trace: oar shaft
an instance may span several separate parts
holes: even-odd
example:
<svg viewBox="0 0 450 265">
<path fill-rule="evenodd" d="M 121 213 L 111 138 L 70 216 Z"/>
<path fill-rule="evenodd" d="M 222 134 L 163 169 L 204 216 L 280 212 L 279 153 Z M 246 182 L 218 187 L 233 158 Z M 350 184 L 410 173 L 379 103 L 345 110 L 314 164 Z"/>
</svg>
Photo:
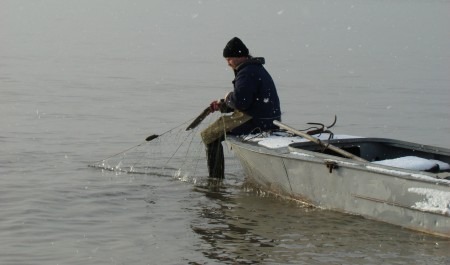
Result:
<svg viewBox="0 0 450 265">
<path fill-rule="evenodd" d="M 286 130 L 291 132 L 306 139 L 322 146 L 342 155 L 348 158 L 356 160 L 362 162 L 367 162 L 369 161 L 363 159 L 348 152 L 344 150 L 333 145 L 327 143 L 327 144 L 324 143 L 318 139 L 306 133 L 297 130 L 291 127 L 280 122 L 276 120 L 272 122 L 279 127 Z"/>
<path fill-rule="evenodd" d="M 196 128 L 210 113 L 212 113 L 210 108 L 208 105 L 208 107 L 204 109 L 200 115 L 194 119 L 194 120 L 186 129 L 186 131 Z"/>
</svg>

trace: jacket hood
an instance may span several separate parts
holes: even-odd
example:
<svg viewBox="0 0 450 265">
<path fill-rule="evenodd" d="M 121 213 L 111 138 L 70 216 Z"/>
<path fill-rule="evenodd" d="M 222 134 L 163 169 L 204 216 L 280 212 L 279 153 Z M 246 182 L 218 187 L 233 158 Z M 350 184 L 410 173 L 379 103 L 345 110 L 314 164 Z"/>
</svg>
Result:
<svg viewBox="0 0 450 265">
<path fill-rule="evenodd" d="M 263 57 L 251 57 L 246 61 L 241 64 L 236 68 L 236 72 L 243 68 L 244 67 L 251 64 L 258 64 L 262 65 L 265 64 L 265 58 Z"/>
</svg>

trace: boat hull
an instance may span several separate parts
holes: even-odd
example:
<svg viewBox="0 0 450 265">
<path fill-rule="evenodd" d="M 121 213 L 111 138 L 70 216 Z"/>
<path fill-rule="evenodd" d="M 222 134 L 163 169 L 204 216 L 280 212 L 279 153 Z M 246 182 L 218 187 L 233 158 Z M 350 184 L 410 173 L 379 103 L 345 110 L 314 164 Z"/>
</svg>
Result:
<svg viewBox="0 0 450 265">
<path fill-rule="evenodd" d="M 438 205 L 433 205 L 436 198 L 450 198 L 450 185 L 448 181 L 428 179 L 426 173 L 417 174 L 417 172 L 400 170 L 356 161 L 305 150 L 294 152 L 288 148 L 284 148 L 273 150 L 253 144 L 245 143 L 233 137 L 226 142 L 240 161 L 249 179 L 262 189 L 287 198 L 297 200 L 322 208 L 358 215 L 415 230 L 446 237 L 450 237 L 450 212 L 448 204 L 443 208 L 441 203 L 450 203 L 440 201 Z"/>
</svg>

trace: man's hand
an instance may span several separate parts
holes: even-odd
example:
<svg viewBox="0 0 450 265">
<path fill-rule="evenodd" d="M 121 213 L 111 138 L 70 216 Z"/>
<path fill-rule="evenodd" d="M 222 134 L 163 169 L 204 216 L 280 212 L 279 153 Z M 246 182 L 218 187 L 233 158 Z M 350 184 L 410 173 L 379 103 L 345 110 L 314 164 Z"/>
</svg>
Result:
<svg viewBox="0 0 450 265">
<path fill-rule="evenodd" d="M 220 100 L 216 100 L 210 103 L 210 108 L 211 112 L 213 112 L 218 111 L 222 109 L 224 104 L 225 104 L 223 99 L 218 99 Z"/>
</svg>

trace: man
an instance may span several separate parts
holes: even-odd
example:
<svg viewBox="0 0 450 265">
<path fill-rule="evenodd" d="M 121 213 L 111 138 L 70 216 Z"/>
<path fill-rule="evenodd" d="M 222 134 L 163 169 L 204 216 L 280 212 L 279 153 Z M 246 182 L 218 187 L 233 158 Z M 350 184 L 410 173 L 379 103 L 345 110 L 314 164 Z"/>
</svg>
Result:
<svg viewBox="0 0 450 265">
<path fill-rule="evenodd" d="M 280 104 L 276 88 L 272 78 L 263 66 L 265 60 L 261 57 L 255 58 L 251 56 L 248 49 L 242 41 L 238 38 L 234 37 L 226 45 L 223 51 L 223 55 L 229 66 L 233 69 L 235 76 L 233 83 L 234 89 L 226 95 L 224 99 L 213 101 L 210 105 L 211 112 L 220 111 L 223 113 L 233 112 L 231 115 L 224 115 L 219 119 L 213 123 L 201 133 L 202 139 L 206 146 L 209 176 L 213 178 L 224 178 L 224 157 L 222 143 L 224 139 L 225 133 L 239 135 L 269 131 L 277 128 L 273 123 L 274 120 L 281 120 L 281 115 Z"/>
</svg>

